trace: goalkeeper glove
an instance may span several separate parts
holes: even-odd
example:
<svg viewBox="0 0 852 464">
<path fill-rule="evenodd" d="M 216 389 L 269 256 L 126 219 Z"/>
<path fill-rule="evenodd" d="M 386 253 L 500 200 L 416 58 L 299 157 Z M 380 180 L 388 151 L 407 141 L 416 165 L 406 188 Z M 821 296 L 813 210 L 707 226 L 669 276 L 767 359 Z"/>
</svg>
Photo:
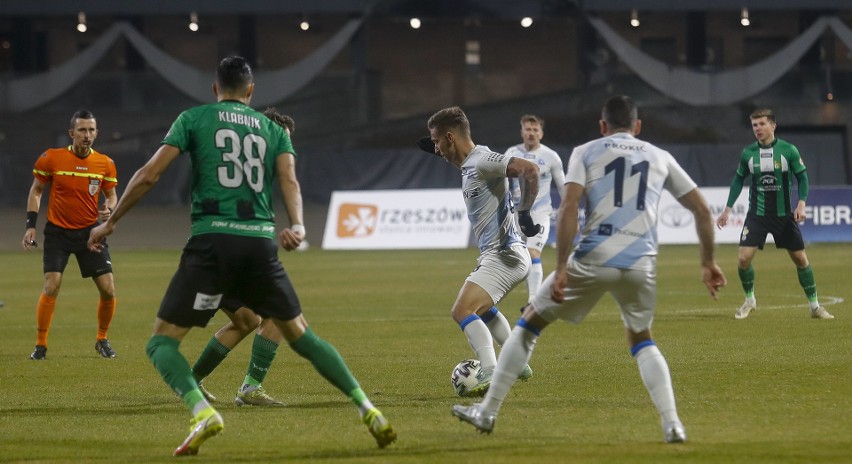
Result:
<svg viewBox="0 0 852 464">
<path fill-rule="evenodd" d="M 543 226 L 534 223 L 529 210 L 522 210 L 518 212 L 518 222 L 521 229 L 525 236 L 530 237 L 534 236 L 543 231 Z"/>
</svg>

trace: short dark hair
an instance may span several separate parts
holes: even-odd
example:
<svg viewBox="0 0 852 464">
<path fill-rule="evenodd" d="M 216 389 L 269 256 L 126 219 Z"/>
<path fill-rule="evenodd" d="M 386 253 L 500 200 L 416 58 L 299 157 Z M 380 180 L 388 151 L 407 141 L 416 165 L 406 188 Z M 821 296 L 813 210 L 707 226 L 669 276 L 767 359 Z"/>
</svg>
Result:
<svg viewBox="0 0 852 464">
<path fill-rule="evenodd" d="M 768 121 L 772 123 L 776 123 L 776 119 L 772 110 L 767 108 L 759 108 L 751 113 L 750 119 L 758 119 L 762 117 L 766 117 Z"/>
<path fill-rule="evenodd" d="M 601 118 L 606 122 L 610 129 L 632 129 L 638 118 L 638 110 L 636 104 L 626 95 L 612 97 L 605 102 L 601 114 Z"/>
<path fill-rule="evenodd" d="M 291 135 L 295 132 L 295 123 L 292 117 L 279 113 L 275 107 L 268 107 L 262 112 L 265 116 L 277 124 L 288 129 Z"/>
<path fill-rule="evenodd" d="M 530 114 L 526 114 L 522 116 L 520 121 L 522 126 L 525 123 L 535 123 L 539 125 L 543 130 L 544 126 L 544 121 L 541 117 L 534 115 Z"/>
<path fill-rule="evenodd" d="M 95 119 L 94 115 L 91 111 L 84 109 L 80 109 L 75 112 L 72 116 L 69 125 L 69 129 L 73 129 L 76 127 L 76 123 L 77 119 Z"/>
<path fill-rule="evenodd" d="M 250 66 L 245 58 L 238 56 L 230 56 L 221 60 L 216 71 L 216 81 L 220 89 L 224 91 L 238 91 L 246 89 L 253 81 L 253 74 Z"/>
<path fill-rule="evenodd" d="M 442 133 L 452 130 L 458 130 L 460 134 L 466 137 L 470 137 L 470 124 L 468 118 L 460 107 L 456 106 L 440 110 L 431 116 L 427 123 L 428 130 L 436 129 Z"/>
</svg>

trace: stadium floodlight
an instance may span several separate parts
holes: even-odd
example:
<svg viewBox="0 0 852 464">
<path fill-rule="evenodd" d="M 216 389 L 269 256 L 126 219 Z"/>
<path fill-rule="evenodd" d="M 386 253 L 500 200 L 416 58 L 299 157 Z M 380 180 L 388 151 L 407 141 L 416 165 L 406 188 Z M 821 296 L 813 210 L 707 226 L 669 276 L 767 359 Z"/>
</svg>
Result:
<svg viewBox="0 0 852 464">
<path fill-rule="evenodd" d="M 80 11 L 77 16 L 78 22 L 76 28 L 79 32 L 83 33 L 87 31 L 87 25 L 86 16 L 84 12 Z"/>
<path fill-rule="evenodd" d="M 191 12 L 190 15 L 190 21 L 188 26 L 189 30 L 193 32 L 197 32 L 199 29 L 198 16 L 197 12 Z"/>
<path fill-rule="evenodd" d="M 531 17 L 527 16 L 527 17 L 522 18 L 520 23 L 523 28 L 529 28 L 533 24 L 533 20 Z"/>
<path fill-rule="evenodd" d="M 635 28 L 639 27 L 640 25 L 639 15 L 638 14 L 638 10 L 634 8 L 634 9 L 631 10 L 630 21 L 630 25 Z"/>
<path fill-rule="evenodd" d="M 310 24 L 308 20 L 307 15 L 303 15 L 302 19 L 299 25 L 299 26 L 302 31 L 308 31 L 310 27 Z"/>
<path fill-rule="evenodd" d="M 420 28 L 422 24 L 421 20 L 420 19 L 416 17 L 412 17 L 409 22 L 411 28 L 416 30 Z"/>
<path fill-rule="evenodd" d="M 750 24 L 749 12 L 747 7 L 742 7 L 741 13 L 740 24 L 744 27 L 748 27 Z"/>
</svg>

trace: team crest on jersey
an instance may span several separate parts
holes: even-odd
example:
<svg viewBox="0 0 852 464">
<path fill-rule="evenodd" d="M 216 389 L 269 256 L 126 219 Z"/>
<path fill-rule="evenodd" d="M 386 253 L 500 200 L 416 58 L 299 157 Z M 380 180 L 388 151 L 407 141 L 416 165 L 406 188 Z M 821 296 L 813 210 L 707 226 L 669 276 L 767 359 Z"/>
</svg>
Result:
<svg viewBox="0 0 852 464">
<path fill-rule="evenodd" d="M 604 236 L 611 236 L 613 232 L 613 228 L 612 224 L 601 224 L 598 230 L 598 234 Z"/>
<path fill-rule="evenodd" d="M 102 182 L 98 179 L 90 179 L 89 184 L 89 186 L 88 190 L 91 196 L 94 196 L 98 194 L 100 187 L 100 183 Z"/>
</svg>

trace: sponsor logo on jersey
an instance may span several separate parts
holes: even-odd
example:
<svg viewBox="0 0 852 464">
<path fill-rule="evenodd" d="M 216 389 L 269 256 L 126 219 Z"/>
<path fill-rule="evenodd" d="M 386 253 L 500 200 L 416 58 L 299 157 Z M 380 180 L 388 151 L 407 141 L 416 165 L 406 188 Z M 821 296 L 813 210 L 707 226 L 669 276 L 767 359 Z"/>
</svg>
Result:
<svg viewBox="0 0 852 464">
<path fill-rule="evenodd" d="M 598 229 L 598 235 L 607 236 L 611 236 L 613 232 L 613 228 L 612 224 L 601 224 Z"/>
<path fill-rule="evenodd" d="M 484 157 L 485 161 L 499 163 L 503 161 L 505 157 L 505 155 L 499 153 L 493 152 Z"/>
<path fill-rule="evenodd" d="M 100 182 L 102 182 L 98 179 L 94 179 L 94 178 L 89 180 L 89 182 L 88 191 L 91 196 L 94 196 L 98 194 L 100 187 Z"/>
<path fill-rule="evenodd" d="M 463 196 L 466 200 L 467 199 L 473 198 L 478 196 L 486 190 L 475 187 L 474 188 L 470 188 L 463 190 Z"/>
</svg>

